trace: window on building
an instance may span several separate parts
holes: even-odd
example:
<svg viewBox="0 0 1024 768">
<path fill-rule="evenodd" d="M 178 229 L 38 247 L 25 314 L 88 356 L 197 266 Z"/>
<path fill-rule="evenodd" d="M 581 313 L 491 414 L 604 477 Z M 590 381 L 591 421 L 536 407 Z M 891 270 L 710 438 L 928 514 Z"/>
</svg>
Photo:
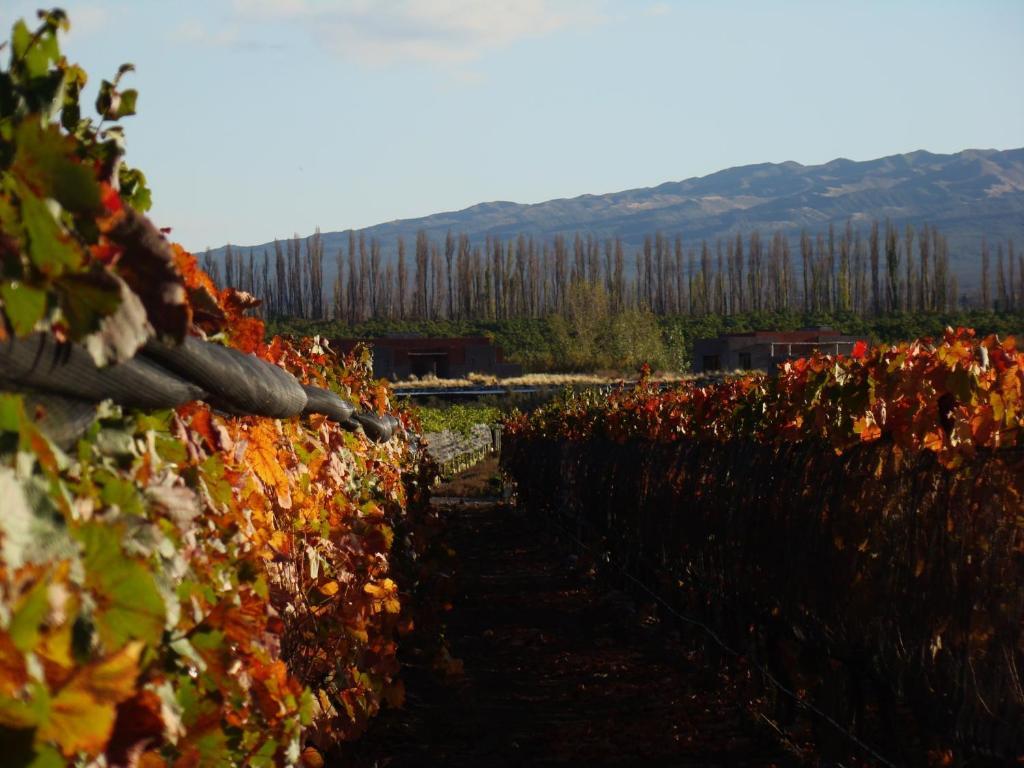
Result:
<svg viewBox="0 0 1024 768">
<path fill-rule="evenodd" d="M 704 355 L 702 362 L 702 371 L 715 371 L 720 370 L 720 359 L 718 355 Z"/>
<path fill-rule="evenodd" d="M 739 360 L 739 368 L 743 370 L 750 370 L 752 367 L 751 357 L 751 353 L 747 352 L 742 352 L 738 354 Z"/>
</svg>

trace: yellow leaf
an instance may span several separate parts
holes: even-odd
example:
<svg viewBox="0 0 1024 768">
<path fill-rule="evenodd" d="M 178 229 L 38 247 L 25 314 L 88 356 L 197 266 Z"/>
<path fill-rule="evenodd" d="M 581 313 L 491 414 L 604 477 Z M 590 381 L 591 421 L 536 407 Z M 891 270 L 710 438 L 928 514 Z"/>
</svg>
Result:
<svg viewBox="0 0 1024 768">
<path fill-rule="evenodd" d="M 37 730 L 37 739 L 56 744 L 65 756 L 71 757 L 79 751 L 94 755 L 103 750 L 111 735 L 116 716 L 115 705 L 98 701 L 87 691 L 68 686 L 52 702 L 48 720 Z"/>
<path fill-rule="evenodd" d="M 923 442 L 924 448 L 931 451 L 938 452 L 942 450 L 944 444 L 943 433 L 936 431 L 930 431 L 925 434 Z"/>
<path fill-rule="evenodd" d="M 56 744 L 66 756 L 70 757 L 77 752 L 96 754 L 104 749 L 113 729 L 117 704 L 132 696 L 138 675 L 138 661 L 144 644 L 137 641 L 128 644 L 112 656 L 83 668 L 52 699 L 48 718 L 37 730 L 37 740 Z"/>
<path fill-rule="evenodd" d="M 290 540 L 287 534 L 279 530 L 275 530 L 271 535 L 269 541 L 270 547 L 276 552 L 283 555 L 289 554 L 291 550 Z"/>
<path fill-rule="evenodd" d="M 138 674 L 138 663 L 144 644 L 138 640 L 128 644 L 118 652 L 100 662 L 85 668 L 79 676 L 82 684 L 98 698 L 119 703 L 131 697 L 135 692 L 135 685 Z"/>
<path fill-rule="evenodd" d="M 349 627 L 347 630 L 350 637 L 365 644 L 369 642 L 369 637 L 366 629 Z"/>
<path fill-rule="evenodd" d="M 267 487 L 274 492 L 281 507 L 289 510 L 292 504 L 288 478 L 279 460 L 276 445 L 278 437 L 273 421 L 261 419 L 250 428 L 246 457 L 252 470 Z"/>
<path fill-rule="evenodd" d="M 71 671 L 75 663 L 72 654 L 73 624 L 68 621 L 59 627 L 46 634 L 35 650 L 36 655 L 46 663 L 49 671 L 51 664 L 53 669 Z M 48 671 L 48 678 L 53 686 L 53 682 Z"/>
<path fill-rule="evenodd" d="M 379 584 L 367 583 L 364 587 L 364 591 L 373 597 L 379 599 L 383 599 L 396 591 L 396 584 L 390 579 L 385 578 Z"/>
</svg>

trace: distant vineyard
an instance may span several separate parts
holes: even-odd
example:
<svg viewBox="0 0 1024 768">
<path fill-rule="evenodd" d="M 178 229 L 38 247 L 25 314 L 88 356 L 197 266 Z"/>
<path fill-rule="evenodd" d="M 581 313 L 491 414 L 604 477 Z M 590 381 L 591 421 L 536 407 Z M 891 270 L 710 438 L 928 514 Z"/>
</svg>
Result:
<svg viewBox="0 0 1024 768">
<path fill-rule="evenodd" d="M 576 395 L 508 422 L 502 461 L 524 503 L 537 506 L 597 547 L 685 615 L 713 630 L 730 648 L 755 660 L 792 697 L 788 708 L 822 711 L 852 735 L 869 733 L 905 756 L 930 752 L 938 762 L 965 754 L 1012 756 L 1022 754 L 1024 636 L 1020 600 L 1024 481 L 1024 357 L 1012 339 L 976 338 L 970 330 L 949 330 L 942 338 L 870 349 L 859 344 L 851 357 L 816 357 L 787 363 L 776 377 L 748 376 L 709 386 L 687 383 L 666 392 L 647 383 L 606 393 Z M 822 741 L 838 737 L 827 723 Z"/>
<path fill-rule="evenodd" d="M 850 357 L 817 355 L 784 363 L 778 376 L 754 375 L 733 378 L 719 384 L 686 383 L 665 392 L 643 377 L 635 388 L 620 388 L 610 393 L 575 395 L 536 412 L 529 418 L 519 415 L 509 421 L 510 432 L 526 437 L 557 436 L 576 438 L 599 436 L 620 442 L 638 437 L 654 441 L 748 438 L 776 442 L 818 440 L 840 452 L 855 445 L 883 438 L 906 450 L 932 450 L 949 467 L 980 449 L 1007 447 L 1024 443 L 1023 360 L 1013 337 L 1002 341 L 993 335 L 978 341 L 970 329 L 949 330 L 937 342 L 927 339 L 870 349 L 865 342 L 857 342 Z"/>
</svg>

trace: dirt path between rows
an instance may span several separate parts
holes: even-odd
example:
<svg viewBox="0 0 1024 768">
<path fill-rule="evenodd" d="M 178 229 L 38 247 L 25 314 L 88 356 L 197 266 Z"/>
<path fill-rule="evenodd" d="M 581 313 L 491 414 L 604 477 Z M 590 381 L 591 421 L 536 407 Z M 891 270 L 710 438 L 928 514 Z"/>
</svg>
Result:
<svg viewBox="0 0 1024 768">
<path fill-rule="evenodd" d="M 558 544 L 542 524 L 522 511 L 493 504 L 452 507 L 447 528 L 450 546 L 458 552 L 454 603 L 448 619 L 447 636 L 452 654 L 463 662 L 463 674 L 440 674 L 424 666 L 412 665 L 403 670 L 408 694 L 405 709 L 383 712 L 357 747 L 354 763 L 359 766 L 444 766 L 480 768 L 514 766 L 789 766 L 797 763 L 750 714 L 741 687 L 723 670 L 702 663 L 701 657 L 679 634 L 657 623 L 625 593 L 611 588 L 590 567 Z"/>
</svg>

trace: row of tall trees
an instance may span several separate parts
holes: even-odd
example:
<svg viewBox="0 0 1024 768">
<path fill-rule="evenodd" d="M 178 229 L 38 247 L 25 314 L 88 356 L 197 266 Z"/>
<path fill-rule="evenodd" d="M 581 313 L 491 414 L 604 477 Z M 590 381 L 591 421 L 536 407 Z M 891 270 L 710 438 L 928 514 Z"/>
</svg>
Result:
<svg viewBox="0 0 1024 768">
<path fill-rule="evenodd" d="M 203 264 L 218 282 L 261 296 L 265 315 L 270 318 L 337 319 L 351 324 L 374 318 L 434 320 L 491 320 L 566 314 L 580 287 L 605 294 L 612 314 L 636 308 L 664 315 L 727 315 L 763 311 L 850 312 L 869 317 L 900 312 L 948 311 L 969 306 L 1012 310 L 1024 307 L 1024 253 L 1016 254 L 1012 240 L 993 247 L 982 241 L 980 290 L 977 296 L 964 296 L 950 267 L 946 237 L 933 226 L 915 227 L 875 222 L 863 229 L 852 225 L 801 235 L 795 244 L 779 231 L 765 237 L 758 231 L 712 242 L 689 243 L 658 233 L 645 237 L 641 247 L 628 253 L 620 238 L 600 239 L 585 234 L 542 241 L 523 235 L 507 240 L 493 237 L 474 243 L 468 236 L 449 233 L 441 242 L 420 231 L 410 246 L 399 237 L 392 258 L 383 258 L 380 241 L 349 231 L 346 245 L 336 251 L 334 284 L 325 285 L 325 248 L 320 230 L 306 239 L 295 237 L 258 254 L 228 246 L 222 260 L 207 252 Z"/>
</svg>

